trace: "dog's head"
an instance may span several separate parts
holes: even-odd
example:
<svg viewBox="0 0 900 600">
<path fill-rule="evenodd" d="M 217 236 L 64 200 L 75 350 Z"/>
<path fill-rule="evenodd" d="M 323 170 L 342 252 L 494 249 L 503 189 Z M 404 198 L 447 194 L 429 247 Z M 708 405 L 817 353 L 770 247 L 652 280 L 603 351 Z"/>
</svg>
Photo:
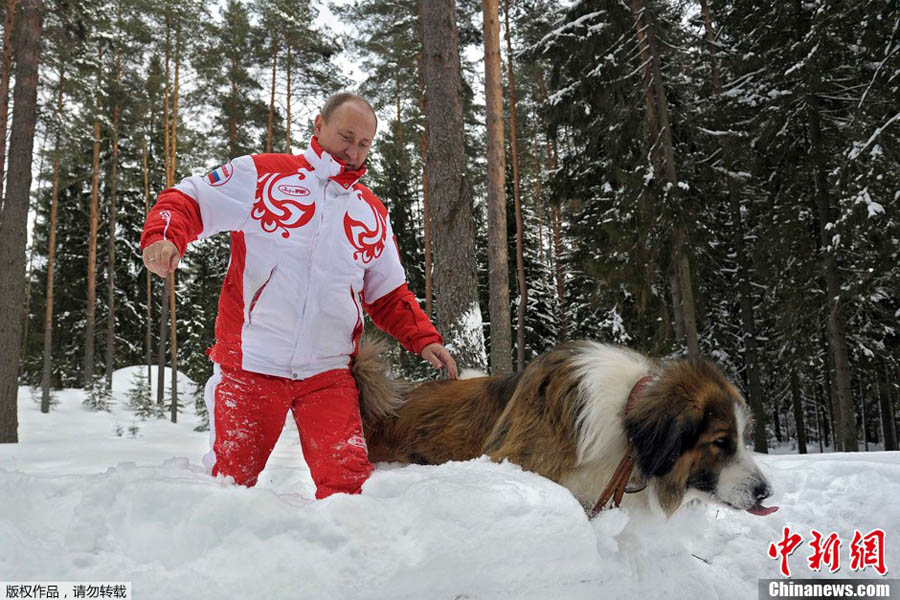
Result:
<svg viewBox="0 0 900 600">
<path fill-rule="evenodd" d="M 771 495 L 771 488 L 744 443 L 744 435 L 749 423 L 746 405 L 738 390 L 710 363 L 703 361 L 672 361 L 665 364 L 657 377 L 640 391 L 625 415 L 626 430 L 635 452 L 635 462 L 648 482 L 652 500 L 669 516 L 687 500 L 698 497 L 704 500 L 761 515 L 775 510 L 763 507 L 762 501 Z"/>
</svg>

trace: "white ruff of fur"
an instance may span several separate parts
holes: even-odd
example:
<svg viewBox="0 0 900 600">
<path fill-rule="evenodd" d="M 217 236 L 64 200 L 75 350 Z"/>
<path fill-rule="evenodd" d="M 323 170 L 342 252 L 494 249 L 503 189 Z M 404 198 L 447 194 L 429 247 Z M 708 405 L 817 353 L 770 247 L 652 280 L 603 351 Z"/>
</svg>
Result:
<svg viewBox="0 0 900 600">
<path fill-rule="evenodd" d="M 577 425 L 579 433 L 578 448 L 578 464 L 609 458 L 608 454 L 612 450 L 624 451 L 626 444 L 624 429 L 624 407 L 635 383 L 650 372 L 651 364 L 646 358 L 638 353 L 620 347 L 587 341 L 584 348 L 572 361 L 576 369 L 582 404 L 578 413 Z M 615 456 L 616 463 L 622 456 Z"/>
<path fill-rule="evenodd" d="M 624 409 L 632 388 L 637 381 L 651 372 L 651 362 L 640 354 L 620 347 L 585 341 L 580 352 L 572 361 L 579 384 L 581 400 L 577 419 L 578 439 L 576 468 L 561 481 L 586 508 L 593 506 L 626 451 L 627 442 L 624 430 Z"/>
</svg>

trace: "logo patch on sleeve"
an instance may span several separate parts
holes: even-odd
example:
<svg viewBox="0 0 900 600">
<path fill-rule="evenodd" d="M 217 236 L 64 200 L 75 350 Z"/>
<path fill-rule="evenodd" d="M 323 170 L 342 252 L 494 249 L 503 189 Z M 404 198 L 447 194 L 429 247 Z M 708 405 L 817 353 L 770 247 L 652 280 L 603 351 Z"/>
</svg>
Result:
<svg viewBox="0 0 900 600">
<path fill-rule="evenodd" d="M 229 181 L 233 173 L 233 167 L 230 162 L 209 173 L 206 177 L 207 182 L 212 186 L 215 187 L 223 185 Z"/>
</svg>

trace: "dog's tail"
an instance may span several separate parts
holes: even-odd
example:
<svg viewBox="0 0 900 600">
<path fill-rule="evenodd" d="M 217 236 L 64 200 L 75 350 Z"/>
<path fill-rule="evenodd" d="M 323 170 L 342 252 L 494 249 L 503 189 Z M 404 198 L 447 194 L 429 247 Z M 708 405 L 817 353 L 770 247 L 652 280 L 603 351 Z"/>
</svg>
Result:
<svg viewBox="0 0 900 600">
<path fill-rule="evenodd" d="M 385 417 L 396 414 L 396 410 L 402 405 L 411 386 L 407 382 L 390 377 L 386 363 L 380 357 L 389 350 L 387 342 L 383 339 L 368 338 L 361 341 L 351 369 L 359 390 L 361 414 L 364 422 L 371 424 Z"/>
</svg>

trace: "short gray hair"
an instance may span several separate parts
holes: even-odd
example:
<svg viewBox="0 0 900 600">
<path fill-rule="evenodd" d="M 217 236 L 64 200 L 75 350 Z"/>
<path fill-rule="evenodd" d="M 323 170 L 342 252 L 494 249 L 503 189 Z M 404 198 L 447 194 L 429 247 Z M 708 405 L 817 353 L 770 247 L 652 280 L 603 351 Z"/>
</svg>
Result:
<svg viewBox="0 0 900 600">
<path fill-rule="evenodd" d="M 320 112 L 323 118 L 327 121 L 338 108 L 347 102 L 354 101 L 366 107 L 371 111 L 376 122 L 376 129 L 377 131 L 378 119 L 374 109 L 366 99 L 359 95 L 349 92 L 340 92 L 330 96 L 326 101 Z"/>
</svg>

